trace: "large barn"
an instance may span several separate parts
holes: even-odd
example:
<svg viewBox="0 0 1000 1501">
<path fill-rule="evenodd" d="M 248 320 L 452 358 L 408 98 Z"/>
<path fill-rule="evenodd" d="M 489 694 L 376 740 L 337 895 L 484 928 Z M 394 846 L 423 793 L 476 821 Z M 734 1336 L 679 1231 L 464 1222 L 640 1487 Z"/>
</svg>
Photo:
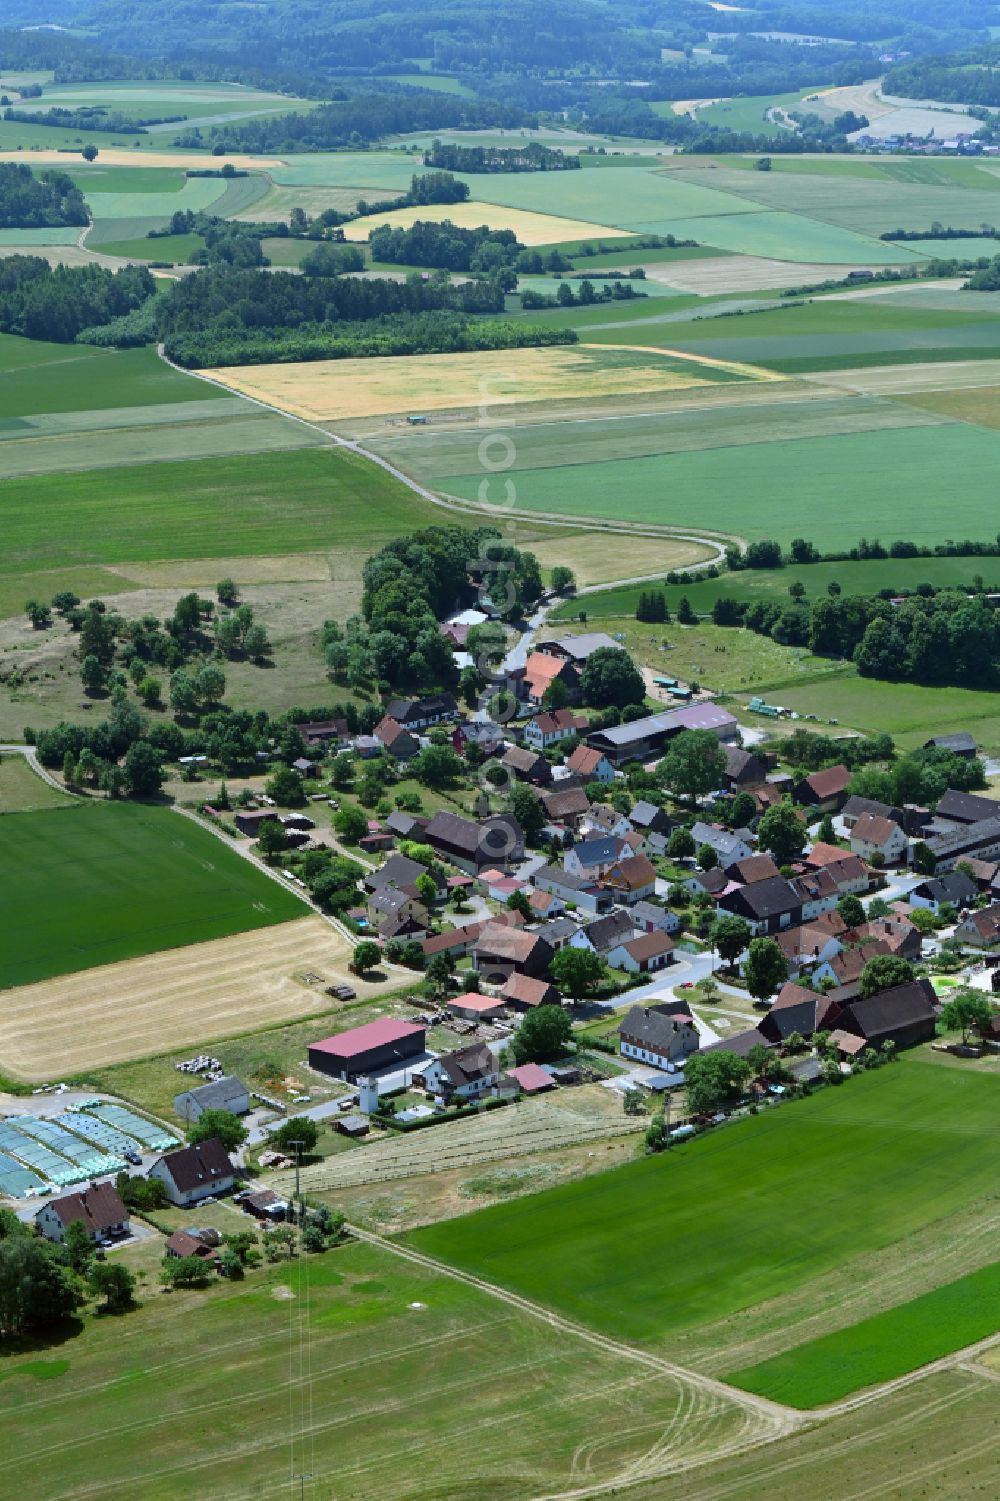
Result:
<svg viewBox="0 0 1000 1501">
<path fill-rule="evenodd" d="M 389 1018 L 381 1019 L 332 1036 L 308 1046 L 308 1059 L 310 1066 L 320 1072 L 345 1080 L 374 1072 L 422 1055 L 425 1050 L 425 1027 Z"/>
</svg>

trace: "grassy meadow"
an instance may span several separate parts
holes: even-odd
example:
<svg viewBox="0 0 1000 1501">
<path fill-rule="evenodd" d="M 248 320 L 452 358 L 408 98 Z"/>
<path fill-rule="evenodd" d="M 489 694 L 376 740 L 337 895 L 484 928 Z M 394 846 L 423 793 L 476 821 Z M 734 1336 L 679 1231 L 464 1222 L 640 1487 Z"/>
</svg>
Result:
<svg viewBox="0 0 1000 1501">
<path fill-rule="evenodd" d="M 1000 1150 L 989 1127 L 997 1106 L 997 1079 L 943 1070 L 906 1058 L 890 1069 L 860 1076 L 840 1090 L 829 1090 L 616 1171 L 416 1232 L 409 1239 L 414 1246 L 607 1332 L 652 1348 L 704 1323 L 724 1318 L 762 1300 L 792 1293 L 850 1256 L 876 1251 L 970 1203 L 997 1163 Z M 957 1151 L 967 1171 L 953 1170 Z"/>
<path fill-rule="evenodd" d="M 22 814 L 5 820 L 0 850 L 0 884 L 7 935 L 0 967 L 0 987 L 17 986 L 144 954 L 263 927 L 307 914 L 305 905 L 229 849 L 214 835 L 164 808 L 95 802 L 84 805 Z"/>
</svg>

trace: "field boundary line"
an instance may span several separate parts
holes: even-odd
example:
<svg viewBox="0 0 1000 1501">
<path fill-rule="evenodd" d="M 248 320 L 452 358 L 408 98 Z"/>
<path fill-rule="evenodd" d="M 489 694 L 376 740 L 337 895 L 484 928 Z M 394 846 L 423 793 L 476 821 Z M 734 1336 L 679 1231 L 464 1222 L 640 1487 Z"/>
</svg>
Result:
<svg viewBox="0 0 1000 1501">
<path fill-rule="evenodd" d="M 266 411 L 279 414 L 321 435 L 323 442 L 319 447 L 346 450 L 380 467 L 425 501 L 440 508 L 475 515 L 494 514 L 495 508 L 428 489 L 386 459 L 362 445 L 360 441 L 343 438 L 316 423 L 262 398 L 239 392 L 240 397 Z M 557 528 L 666 538 L 697 543 L 715 552 L 713 558 L 678 568 L 679 573 L 724 562 L 726 549 L 718 537 L 742 543 L 746 540 L 724 532 L 710 537 L 671 528 L 640 523 L 624 525 L 587 517 L 564 517 L 544 512 L 519 513 L 526 523 L 547 525 Z M 234 389 L 203 371 L 189 370 L 171 361 L 162 342 L 156 345 L 158 357 L 177 373 L 201 380 L 231 396 Z"/>
</svg>

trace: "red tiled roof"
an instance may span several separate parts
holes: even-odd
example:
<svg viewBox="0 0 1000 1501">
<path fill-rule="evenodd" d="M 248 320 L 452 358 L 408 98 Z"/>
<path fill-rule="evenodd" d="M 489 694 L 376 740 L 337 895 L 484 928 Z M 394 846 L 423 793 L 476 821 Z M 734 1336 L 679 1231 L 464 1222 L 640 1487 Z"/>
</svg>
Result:
<svg viewBox="0 0 1000 1501">
<path fill-rule="evenodd" d="M 425 1028 L 391 1018 L 382 1018 L 309 1045 L 310 1049 L 340 1057 L 353 1057 L 372 1048 L 383 1046 L 418 1033 L 423 1035 Z"/>
<path fill-rule="evenodd" d="M 509 1076 L 514 1079 L 527 1094 L 552 1087 L 553 1083 L 553 1077 L 538 1065 L 533 1063 L 529 1063 L 509 1070 Z"/>
</svg>

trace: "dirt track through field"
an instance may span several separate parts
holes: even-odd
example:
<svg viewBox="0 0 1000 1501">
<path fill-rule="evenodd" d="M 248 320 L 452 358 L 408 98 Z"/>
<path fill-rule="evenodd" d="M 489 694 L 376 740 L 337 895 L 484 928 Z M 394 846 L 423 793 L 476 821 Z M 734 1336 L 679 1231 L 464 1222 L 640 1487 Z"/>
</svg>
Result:
<svg viewBox="0 0 1000 1501">
<path fill-rule="evenodd" d="M 4 992 L 0 1014 L 0 1069 L 32 1081 L 56 1080 L 67 1074 L 132 1059 L 175 1047 L 194 1046 L 272 1025 L 282 1025 L 322 1010 L 327 997 L 295 976 L 314 971 L 328 983 L 348 982 L 362 995 L 378 992 L 348 973 L 351 945 L 321 917 L 311 916 L 243 934 L 108 965 Z"/>
</svg>

